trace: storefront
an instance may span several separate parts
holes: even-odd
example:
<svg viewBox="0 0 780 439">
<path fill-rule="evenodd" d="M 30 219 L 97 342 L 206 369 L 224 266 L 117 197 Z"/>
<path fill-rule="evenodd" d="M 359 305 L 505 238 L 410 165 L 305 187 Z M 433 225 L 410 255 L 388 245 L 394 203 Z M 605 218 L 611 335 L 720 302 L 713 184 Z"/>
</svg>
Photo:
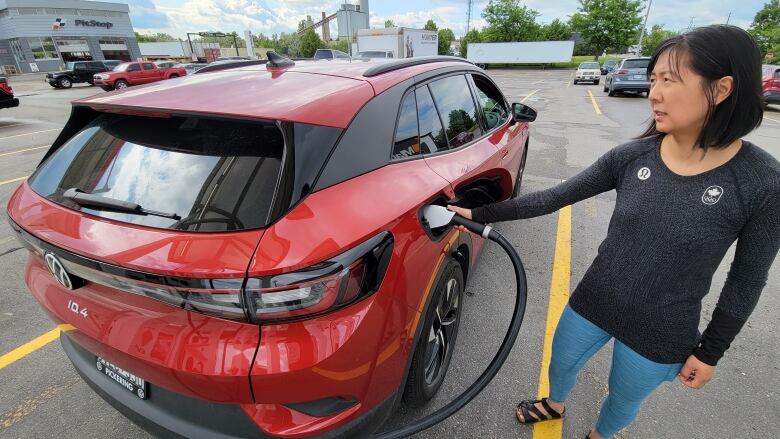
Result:
<svg viewBox="0 0 780 439">
<path fill-rule="evenodd" d="M 0 0 L 0 74 L 23 73 L 59 70 L 65 62 L 89 60 L 115 60 L 128 61 L 141 59 L 141 54 L 129 16 L 129 8 L 126 4 L 79 0 Z"/>
</svg>

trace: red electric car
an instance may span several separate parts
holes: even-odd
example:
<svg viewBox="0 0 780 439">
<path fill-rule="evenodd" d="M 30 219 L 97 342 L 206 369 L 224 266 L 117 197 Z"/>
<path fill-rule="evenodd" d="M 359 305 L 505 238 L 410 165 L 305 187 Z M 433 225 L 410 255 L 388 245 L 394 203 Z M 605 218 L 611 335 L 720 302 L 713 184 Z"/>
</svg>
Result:
<svg viewBox="0 0 780 439">
<path fill-rule="evenodd" d="M 419 212 L 429 203 L 474 206 L 509 198 L 519 185 L 528 145 L 528 124 L 537 113 L 522 104 L 510 105 L 485 72 L 462 60 L 435 57 L 393 61 L 278 64 L 235 67 L 87 98 L 74 103 L 71 117 L 34 174 L 13 195 L 7 208 L 12 227 L 30 250 L 24 278 L 31 292 L 55 321 L 75 327 L 61 334 L 61 345 L 80 374 L 99 395 L 132 420 L 155 434 L 191 437 L 362 437 L 377 429 L 402 398 L 415 406 L 432 399 L 446 374 L 457 334 L 464 286 L 485 241 L 454 229 L 430 230 Z"/>
</svg>

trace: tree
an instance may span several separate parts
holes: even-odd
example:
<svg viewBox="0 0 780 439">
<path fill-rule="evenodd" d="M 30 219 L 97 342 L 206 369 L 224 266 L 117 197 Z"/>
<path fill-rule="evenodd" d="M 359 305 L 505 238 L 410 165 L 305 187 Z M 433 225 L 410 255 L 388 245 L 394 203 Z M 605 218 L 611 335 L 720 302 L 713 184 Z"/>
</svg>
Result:
<svg viewBox="0 0 780 439">
<path fill-rule="evenodd" d="M 540 32 L 540 27 L 536 20 L 539 15 L 537 11 L 530 9 L 524 5 L 520 6 L 520 0 L 491 0 L 483 11 L 482 16 L 487 22 L 488 26 L 483 30 L 483 39 L 488 42 L 531 41 L 537 40 Z"/>
<path fill-rule="evenodd" d="M 332 41 L 327 45 L 332 49 L 334 49 L 339 50 L 346 53 L 349 53 L 349 44 L 347 40 L 340 40 Z"/>
<path fill-rule="evenodd" d="M 155 42 L 168 42 L 179 41 L 178 39 L 166 33 L 142 34 L 135 32 L 136 39 L 138 43 Z"/>
<path fill-rule="evenodd" d="M 641 56 L 650 56 L 661 43 L 667 39 L 676 35 L 675 32 L 664 29 L 662 24 L 655 24 L 648 34 L 644 37 L 641 49 Z"/>
<path fill-rule="evenodd" d="M 452 42 L 455 41 L 455 36 L 452 30 L 447 28 L 445 28 L 438 31 L 438 55 L 452 55 L 451 46 Z"/>
<path fill-rule="evenodd" d="M 607 49 L 616 49 L 629 46 L 636 42 L 642 18 L 641 16 L 642 4 L 640 0 L 580 0 L 579 12 L 573 15 L 571 21 L 573 30 L 581 32 L 583 37 L 594 51 L 595 59 Z"/>
<path fill-rule="evenodd" d="M 300 56 L 305 58 L 309 58 L 313 57 L 316 50 L 322 48 L 326 48 L 327 46 L 321 39 L 317 33 L 313 29 L 309 28 L 301 37 L 300 40 Z"/>
<path fill-rule="evenodd" d="M 393 20 L 389 19 L 385 21 L 384 26 L 386 28 L 392 28 L 397 27 Z"/>
<path fill-rule="evenodd" d="M 434 21 L 432 19 L 428 19 L 428 20 L 424 26 L 423 29 L 433 31 L 438 31 L 438 28 Z"/>
<path fill-rule="evenodd" d="M 775 56 L 772 62 L 777 63 L 780 56 L 780 0 L 770 0 L 770 2 L 765 4 L 763 8 L 757 12 L 751 25 L 749 31 L 756 41 L 764 57 L 769 52 L 773 52 Z"/>
<path fill-rule="evenodd" d="M 482 41 L 480 31 L 476 29 L 472 29 L 461 39 L 460 48 L 460 56 L 466 59 L 468 46 L 471 43 L 478 43 Z"/>
<path fill-rule="evenodd" d="M 278 40 L 278 50 L 280 54 L 284 54 L 292 57 L 296 57 L 300 56 L 301 37 L 299 37 L 297 33 L 280 33 Z"/>
<path fill-rule="evenodd" d="M 261 33 L 258 35 L 253 35 L 253 42 L 255 47 L 262 48 L 269 48 L 274 50 L 278 52 L 279 50 L 278 36 L 274 35 L 270 38 Z"/>
<path fill-rule="evenodd" d="M 241 37 L 235 32 L 227 33 L 225 37 L 201 37 L 192 41 L 199 41 L 205 43 L 217 43 L 220 47 L 227 48 L 234 47 L 237 43 L 237 46 L 241 48 L 246 47 L 246 41 Z"/>
<path fill-rule="evenodd" d="M 547 41 L 563 41 L 570 40 L 571 38 L 572 31 L 568 23 L 564 22 L 557 18 L 550 23 L 542 26 L 541 31 L 541 39 Z"/>
</svg>

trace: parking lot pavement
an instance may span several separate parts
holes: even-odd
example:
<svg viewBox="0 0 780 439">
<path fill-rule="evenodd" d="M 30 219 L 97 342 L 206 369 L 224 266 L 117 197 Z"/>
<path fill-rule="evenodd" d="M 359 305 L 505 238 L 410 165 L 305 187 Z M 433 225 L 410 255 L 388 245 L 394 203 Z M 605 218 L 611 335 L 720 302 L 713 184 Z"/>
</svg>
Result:
<svg viewBox="0 0 780 439">
<path fill-rule="evenodd" d="M 560 291 L 573 289 L 596 254 L 599 243 L 605 236 L 615 197 L 613 191 L 572 206 L 569 217 L 555 214 L 529 220 L 498 224 L 496 228 L 514 244 L 527 266 L 529 297 L 525 323 L 509 360 L 492 384 L 468 406 L 447 421 L 416 436 L 422 438 L 581 438 L 596 420 L 601 400 L 606 393 L 611 351 L 609 345 L 585 366 L 570 399 L 565 423 L 535 430 L 517 425 L 513 408 L 519 400 L 537 395 L 550 304 L 561 304 Z M 704 390 L 693 391 L 675 382 L 666 384 L 646 402 L 636 422 L 618 435 L 622 438 L 684 437 L 689 438 L 741 437 L 762 438 L 780 437 L 780 380 L 778 322 L 780 266 L 772 269 L 766 289 L 750 321 L 719 365 L 716 378 Z M 572 70 L 488 70 L 511 101 L 528 103 L 539 111 L 539 119 L 532 124 L 530 148 L 522 191 L 527 192 L 548 188 L 582 170 L 609 149 L 638 135 L 650 115 L 646 98 L 633 96 L 607 97 L 600 85 L 572 85 Z M 67 437 L 144 438 L 149 436 L 102 401 L 79 379 L 56 340 L 0 369 L 0 437 Z M 472 278 L 468 282 L 460 333 L 450 370 L 438 396 L 423 411 L 403 408 L 387 423 L 386 428 L 402 425 L 447 403 L 480 375 L 495 352 L 508 324 L 513 298 L 513 273 L 508 259 L 496 245 L 488 244 Z M 20 107 L 0 111 L 0 201 L 3 207 L 21 178 L 31 173 L 69 115 L 68 101 L 103 91 L 79 84 L 68 90 L 53 90 L 41 80 L 11 82 L 22 93 Z M 22 273 L 26 255 L 12 238 L 5 220 L 0 223 L 0 272 L 4 273 L 0 295 L 0 356 L 55 328 L 26 291 Z M 763 125 L 747 138 L 780 158 L 780 108 L 769 107 Z M 704 302 L 702 328 L 708 321 L 732 258 L 730 251 L 715 276 L 711 294 Z M 551 286 L 552 278 L 563 279 L 570 273 L 569 286 Z M 570 243 L 565 239 L 567 223 L 570 231 Z"/>
</svg>

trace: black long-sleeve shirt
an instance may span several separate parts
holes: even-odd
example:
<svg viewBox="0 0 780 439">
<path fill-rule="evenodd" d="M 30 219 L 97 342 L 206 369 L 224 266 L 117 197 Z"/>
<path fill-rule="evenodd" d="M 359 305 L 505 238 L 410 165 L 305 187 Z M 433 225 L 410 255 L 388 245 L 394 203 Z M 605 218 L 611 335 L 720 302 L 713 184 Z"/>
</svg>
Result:
<svg viewBox="0 0 780 439">
<path fill-rule="evenodd" d="M 681 176 L 668 169 L 660 158 L 661 135 L 633 141 L 612 149 L 581 173 L 553 188 L 525 195 L 499 203 L 473 209 L 473 220 L 484 223 L 529 218 L 552 213 L 565 206 L 613 189 L 618 194 L 606 237 L 599 247 L 597 256 L 570 298 L 570 307 L 646 358 L 659 363 L 683 363 L 691 353 L 707 364 L 716 365 L 752 312 L 766 283 L 769 269 L 780 247 L 780 162 L 746 140 L 736 155 L 724 165 L 694 176 Z M 713 275 L 728 249 L 736 239 L 736 253 L 712 318 L 703 334 L 698 333 L 702 299 L 709 291 Z"/>
</svg>

